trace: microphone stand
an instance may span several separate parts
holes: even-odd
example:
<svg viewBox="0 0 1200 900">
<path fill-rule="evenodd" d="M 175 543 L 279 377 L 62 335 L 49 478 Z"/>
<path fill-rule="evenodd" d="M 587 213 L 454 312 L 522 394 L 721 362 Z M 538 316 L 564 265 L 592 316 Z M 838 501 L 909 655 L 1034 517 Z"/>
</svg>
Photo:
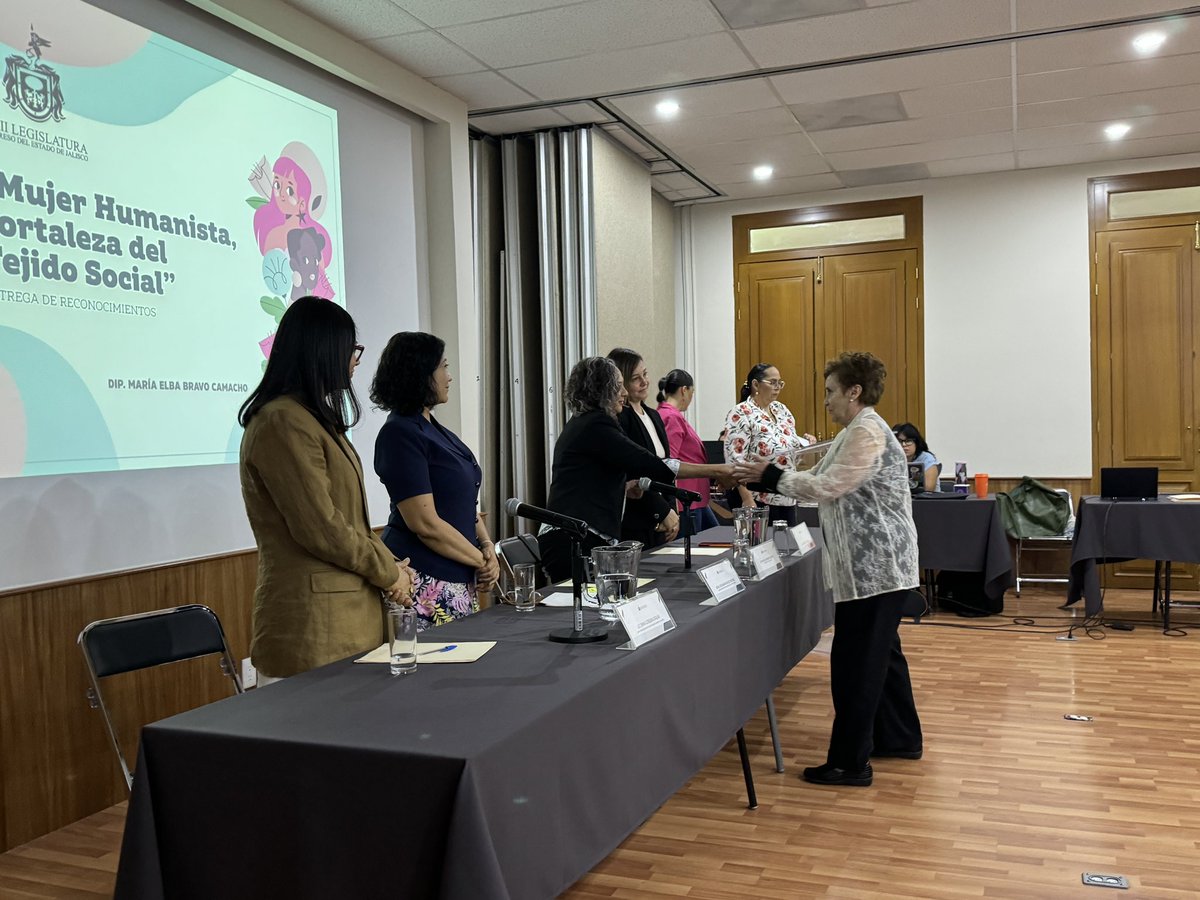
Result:
<svg viewBox="0 0 1200 900">
<path fill-rule="evenodd" d="M 605 641 L 608 636 L 608 628 L 595 626 L 585 629 L 583 623 L 583 612 L 582 599 L 584 580 L 584 558 L 582 550 L 582 536 L 577 532 L 571 532 L 572 561 L 573 615 L 572 629 L 555 629 L 548 634 L 549 640 L 562 643 L 583 643 Z"/>
<path fill-rule="evenodd" d="M 683 567 L 684 571 L 690 571 L 692 563 L 691 548 L 691 540 L 693 533 L 694 523 L 690 515 L 691 500 L 681 500 L 682 513 L 683 517 L 684 547 L 684 562 Z"/>
</svg>

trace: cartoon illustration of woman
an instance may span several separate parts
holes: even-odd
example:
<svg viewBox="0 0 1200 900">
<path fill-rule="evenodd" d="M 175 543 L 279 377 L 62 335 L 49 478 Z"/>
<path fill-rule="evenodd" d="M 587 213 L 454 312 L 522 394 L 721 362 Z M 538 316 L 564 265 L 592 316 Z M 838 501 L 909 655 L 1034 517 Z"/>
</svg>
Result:
<svg viewBox="0 0 1200 900">
<path fill-rule="evenodd" d="M 325 273 L 332 260 L 332 242 L 328 233 L 318 220 L 327 206 L 324 173 L 311 150 L 302 142 L 292 142 L 285 146 L 268 175 L 265 157 L 255 166 L 249 180 L 259 194 L 268 201 L 255 210 L 253 218 L 254 231 L 260 250 L 265 256 L 279 257 L 278 251 L 289 260 L 292 274 L 289 300 L 306 294 L 332 299 L 336 294 Z"/>
</svg>

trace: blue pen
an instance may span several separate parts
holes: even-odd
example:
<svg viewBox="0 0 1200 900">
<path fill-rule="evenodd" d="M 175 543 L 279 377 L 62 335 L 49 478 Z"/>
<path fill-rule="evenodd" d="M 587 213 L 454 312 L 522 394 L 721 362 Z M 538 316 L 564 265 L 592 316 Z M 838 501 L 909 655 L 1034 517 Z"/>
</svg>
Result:
<svg viewBox="0 0 1200 900">
<path fill-rule="evenodd" d="M 424 655 L 447 652 L 457 649 L 458 645 L 454 644 L 450 644 L 440 648 L 423 651 L 420 655 Z"/>
</svg>

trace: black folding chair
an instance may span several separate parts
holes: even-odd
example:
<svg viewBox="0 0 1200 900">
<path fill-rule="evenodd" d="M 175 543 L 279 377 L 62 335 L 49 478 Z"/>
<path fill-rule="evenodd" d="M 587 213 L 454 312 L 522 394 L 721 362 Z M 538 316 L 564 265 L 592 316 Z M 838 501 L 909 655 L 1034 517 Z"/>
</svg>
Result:
<svg viewBox="0 0 1200 900">
<path fill-rule="evenodd" d="M 91 707 L 100 710 L 113 747 L 128 786 L 132 786 L 132 773 L 123 754 L 119 738 L 101 691 L 100 680 L 106 677 L 219 653 L 221 670 L 232 680 L 237 695 L 243 691 L 235 662 L 216 614 L 206 606 L 193 604 L 163 610 L 95 621 L 85 627 L 78 636 L 78 643 L 82 651 L 91 683 L 86 693 Z"/>
</svg>

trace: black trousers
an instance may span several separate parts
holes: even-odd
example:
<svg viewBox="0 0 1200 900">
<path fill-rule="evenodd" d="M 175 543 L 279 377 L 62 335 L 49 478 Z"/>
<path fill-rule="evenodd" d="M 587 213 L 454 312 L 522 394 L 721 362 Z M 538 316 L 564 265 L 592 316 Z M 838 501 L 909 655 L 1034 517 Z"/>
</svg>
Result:
<svg viewBox="0 0 1200 900">
<path fill-rule="evenodd" d="M 912 692 L 908 666 L 902 651 L 898 630 L 903 602 L 909 591 L 898 591 L 835 604 L 835 630 L 831 656 L 831 690 L 835 714 L 827 758 L 829 764 L 850 771 L 860 771 L 868 763 L 872 750 L 914 750 L 922 748 L 922 731 Z"/>
</svg>

